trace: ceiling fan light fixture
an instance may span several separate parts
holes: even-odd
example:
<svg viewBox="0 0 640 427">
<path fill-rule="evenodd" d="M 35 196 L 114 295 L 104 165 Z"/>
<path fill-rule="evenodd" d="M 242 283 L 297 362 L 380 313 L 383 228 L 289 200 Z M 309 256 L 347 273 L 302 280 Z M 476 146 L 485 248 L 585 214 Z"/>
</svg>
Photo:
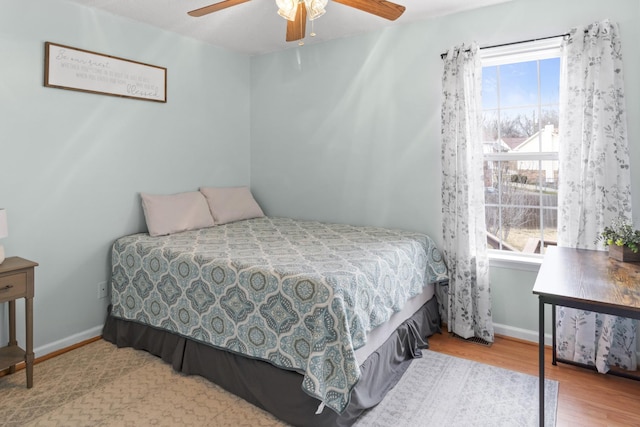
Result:
<svg viewBox="0 0 640 427">
<path fill-rule="evenodd" d="M 295 21 L 298 5 L 298 0 L 276 0 L 276 4 L 279 8 L 278 13 L 280 16 L 290 21 Z"/>
<path fill-rule="evenodd" d="M 312 21 L 324 15 L 326 11 L 325 8 L 329 0 L 304 0 L 306 7 L 308 15 L 308 20 Z"/>
</svg>

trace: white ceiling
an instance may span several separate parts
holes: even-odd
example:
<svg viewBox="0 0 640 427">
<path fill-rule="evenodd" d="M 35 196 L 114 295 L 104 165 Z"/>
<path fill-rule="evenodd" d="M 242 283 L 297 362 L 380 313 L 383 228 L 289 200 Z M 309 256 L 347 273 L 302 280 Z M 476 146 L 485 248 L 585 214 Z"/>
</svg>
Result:
<svg viewBox="0 0 640 427">
<path fill-rule="evenodd" d="M 186 12 L 217 2 L 217 0 L 70 0 L 73 2 L 102 10 L 137 21 L 200 40 L 210 44 L 234 51 L 252 55 L 282 50 L 297 46 L 297 42 L 285 42 L 286 21 L 278 15 L 275 0 L 253 0 L 198 18 L 190 17 Z M 314 22 L 316 37 L 310 37 L 311 23 L 307 23 L 306 37 L 304 43 L 309 44 L 377 30 L 392 25 L 400 25 L 457 12 L 512 0 L 395 0 L 394 2 L 405 6 L 406 10 L 402 16 L 395 21 L 389 21 L 356 9 L 330 1 L 326 8 L 326 14 Z"/>
</svg>

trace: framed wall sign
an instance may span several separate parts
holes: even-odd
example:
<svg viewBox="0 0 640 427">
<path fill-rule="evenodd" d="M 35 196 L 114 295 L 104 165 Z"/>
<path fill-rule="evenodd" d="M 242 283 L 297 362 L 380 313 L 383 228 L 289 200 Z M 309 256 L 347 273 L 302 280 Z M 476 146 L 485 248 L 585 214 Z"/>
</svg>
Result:
<svg viewBox="0 0 640 427">
<path fill-rule="evenodd" d="M 48 42 L 45 42 L 45 67 L 44 86 L 50 87 L 130 98 L 161 102 L 167 102 L 166 89 L 166 81 L 167 69 L 121 58 Z"/>
</svg>

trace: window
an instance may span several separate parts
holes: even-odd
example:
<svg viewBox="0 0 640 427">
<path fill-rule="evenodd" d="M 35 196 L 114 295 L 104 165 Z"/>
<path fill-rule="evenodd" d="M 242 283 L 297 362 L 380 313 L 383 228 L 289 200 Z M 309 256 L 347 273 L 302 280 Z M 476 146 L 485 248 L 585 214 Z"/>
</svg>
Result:
<svg viewBox="0 0 640 427">
<path fill-rule="evenodd" d="M 559 170 L 558 153 L 559 137 L 560 45 L 561 37 L 481 50 L 482 66 L 482 106 L 486 225 L 488 247 L 492 249 L 522 253 L 544 253 L 545 246 L 557 244 L 557 186 Z"/>
</svg>

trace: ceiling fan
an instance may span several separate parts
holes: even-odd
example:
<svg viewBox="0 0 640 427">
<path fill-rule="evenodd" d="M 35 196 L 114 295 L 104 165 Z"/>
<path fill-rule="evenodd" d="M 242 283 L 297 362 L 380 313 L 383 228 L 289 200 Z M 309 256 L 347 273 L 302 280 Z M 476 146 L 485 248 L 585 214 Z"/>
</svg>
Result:
<svg viewBox="0 0 640 427">
<path fill-rule="evenodd" d="M 309 15 L 309 20 L 314 20 L 324 14 L 324 8 L 328 0 L 275 0 L 279 8 L 278 13 L 287 20 L 286 39 L 287 42 L 299 40 L 305 38 L 305 32 L 307 16 Z M 405 11 L 405 7 L 385 0 L 331 0 L 389 20 L 395 20 Z M 246 2 L 251 0 L 225 0 L 188 12 L 189 16 L 199 17 Z"/>
</svg>

